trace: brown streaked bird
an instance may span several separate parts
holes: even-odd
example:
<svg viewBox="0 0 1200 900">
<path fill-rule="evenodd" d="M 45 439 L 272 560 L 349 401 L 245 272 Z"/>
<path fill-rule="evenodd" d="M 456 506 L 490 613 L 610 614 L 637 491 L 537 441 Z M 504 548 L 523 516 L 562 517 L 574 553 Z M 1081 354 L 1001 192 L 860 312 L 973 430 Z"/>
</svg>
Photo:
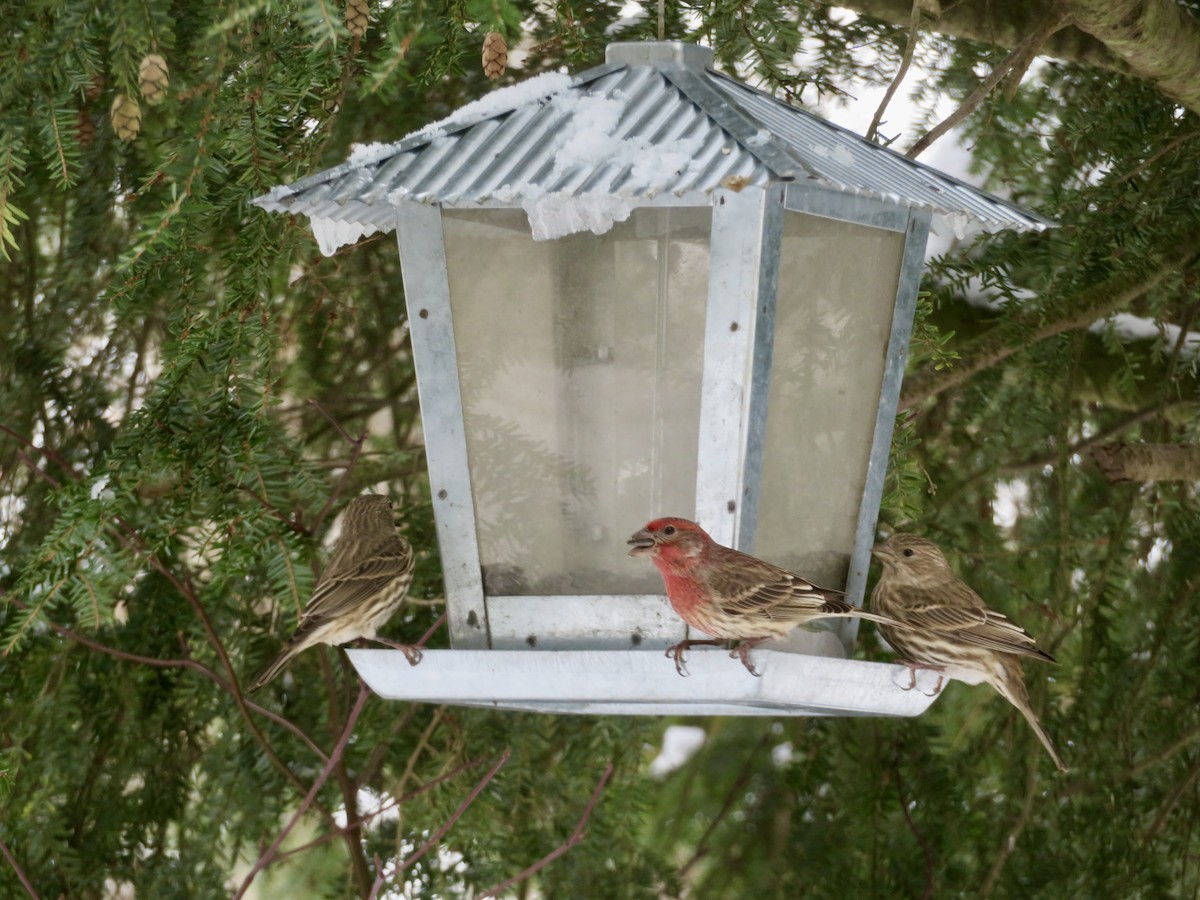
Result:
<svg viewBox="0 0 1200 900">
<path fill-rule="evenodd" d="M 672 608 L 689 626 L 720 640 L 685 640 L 668 649 L 667 656 L 674 659 L 678 673 L 683 674 L 683 652 L 691 646 L 733 640 L 742 641 L 733 652 L 751 673 L 757 675 L 747 653 L 760 642 L 785 636 L 796 627 L 821 618 L 858 618 L 900 625 L 887 617 L 861 610 L 844 601 L 842 592 L 820 587 L 784 569 L 715 542 L 697 523 L 682 518 L 662 518 L 652 521 L 631 536 L 629 556 L 648 557 L 661 572 Z"/>
<path fill-rule="evenodd" d="M 871 551 L 882 564 L 884 570 L 871 598 L 871 609 L 903 624 L 903 628 L 880 625 L 883 636 L 912 671 L 915 686 L 915 668 L 926 668 L 939 672 L 938 691 L 945 676 L 971 684 L 988 683 L 1021 712 L 1061 772 L 1067 769 L 1031 706 L 1020 661 L 1022 656 L 1053 663 L 1055 658 L 1036 647 L 1035 639 L 1016 623 L 986 605 L 980 596 L 953 573 L 939 547 L 930 540 L 907 534 L 896 534 Z"/>
<path fill-rule="evenodd" d="M 381 495 L 363 495 L 352 500 L 343 514 L 342 528 L 327 566 L 316 584 L 293 635 L 276 658 L 255 680 L 248 690 L 252 693 L 262 688 L 277 676 L 293 657 L 315 644 L 339 645 L 361 638 L 375 640 L 376 631 L 402 606 L 412 579 L 414 556 L 411 545 L 397 532 L 390 500 Z M 403 651 L 413 666 L 421 660 L 419 648 L 392 644 Z"/>
</svg>

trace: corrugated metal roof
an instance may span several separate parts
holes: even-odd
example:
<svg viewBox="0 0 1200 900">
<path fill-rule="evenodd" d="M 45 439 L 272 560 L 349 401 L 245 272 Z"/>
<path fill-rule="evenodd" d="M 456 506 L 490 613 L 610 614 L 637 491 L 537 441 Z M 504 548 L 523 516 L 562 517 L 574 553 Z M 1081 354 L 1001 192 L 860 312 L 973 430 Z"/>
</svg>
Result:
<svg viewBox="0 0 1200 900">
<path fill-rule="evenodd" d="M 257 198 L 252 202 L 269 211 L 289 211 L 332 223 L 343 241 L 394 227 L 393 202 L 411 200 L 453 207 L 522 206 L 543 197 L 616 196 L 635 206 L 664 194 L 686 196 L 710 193 L 732 176 L 745 185 L 809 179 L 829 188 L 978 221 L 986 229 L 1040 230 L 1053 223 L 876 144 L 708 68 L 708 51 L 690 45 L 641 43 L 610 46 L 609 62 L 569 80 L 562 76 L 542 76 L 492 94 L 445 120 L 395 144 L 360 150 L 348 162 Z"/>
</svg>

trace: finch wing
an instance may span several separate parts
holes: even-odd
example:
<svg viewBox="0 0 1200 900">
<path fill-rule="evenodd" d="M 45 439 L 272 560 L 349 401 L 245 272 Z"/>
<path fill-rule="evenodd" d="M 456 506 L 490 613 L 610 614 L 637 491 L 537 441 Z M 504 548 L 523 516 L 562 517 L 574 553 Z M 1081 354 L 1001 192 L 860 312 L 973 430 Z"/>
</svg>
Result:
<svg viewBox="0 0 1200 900">
<path fill-rule="evenodd" d="M 838 598 L 841 592 L 821 588 L 786 570 L 740 552 L 730 551 L 734 556 L 727 565 L 718 566 L 708 579 L 709 587 L 722 611 L 733 616 L 745 618 L 763 618 L 787 621 L 810 616 L 814 614 L 843 612 L 851 608 Z"/>
<path fill-rule="evenodd" d="M 936 602 L 907 607 L 899 618 L 905 626 L 916 631 L 947 634 L 956 641 L 994 651 L 1031 657 L 1053 662 L 1053 657 L 1038 649 L 1034 638 L 1020 626 L 1002 614 L 986 607 L 970 608 L 951 606 Z"/>
<path fill-rule="evenodd" d="M 392 534 L 369 547 L 365 552 L 350 554 L 336 553 L 317 584 L 300 620 L 301 627 L 317 620 L 338 618 L 380 591 L 395 579 L 411 572 L 415 563 L 411 545 L 398 535 Z"/>
</svg>

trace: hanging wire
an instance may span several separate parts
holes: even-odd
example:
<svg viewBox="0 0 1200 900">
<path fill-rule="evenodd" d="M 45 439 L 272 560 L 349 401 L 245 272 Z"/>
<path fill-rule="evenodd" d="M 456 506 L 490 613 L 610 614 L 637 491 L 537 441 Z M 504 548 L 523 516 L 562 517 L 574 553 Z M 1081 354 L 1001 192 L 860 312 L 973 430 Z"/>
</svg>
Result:
<svg viewBox="0 0 1200 900">
<path fill-rule="evenodd" d="M 658 40 L 663 42 L 665 31 L 665 0 L 658 0 Z"/>
</svg>

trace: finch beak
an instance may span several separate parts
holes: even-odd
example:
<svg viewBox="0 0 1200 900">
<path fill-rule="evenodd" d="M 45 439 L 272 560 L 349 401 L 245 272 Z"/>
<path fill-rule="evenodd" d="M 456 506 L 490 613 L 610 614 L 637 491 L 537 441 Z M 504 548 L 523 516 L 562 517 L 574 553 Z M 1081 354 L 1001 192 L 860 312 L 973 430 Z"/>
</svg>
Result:
<svg viewBox="0 0 1200 900">
<path fill-rule="evenodd" d="M 882 562 L 891 559 L 892 555 L 888 549 L 882 544 L 872 547 L 871 555 Z"/>
<path fill-rule="evenodd" d="M 643 529 L 633 534 L 627 543 L 631 548 L 628 555 L 636 557 L 653 555 L 656 548 L 656 543 L 654 539 L 647 531 Z"/>
</svg>

